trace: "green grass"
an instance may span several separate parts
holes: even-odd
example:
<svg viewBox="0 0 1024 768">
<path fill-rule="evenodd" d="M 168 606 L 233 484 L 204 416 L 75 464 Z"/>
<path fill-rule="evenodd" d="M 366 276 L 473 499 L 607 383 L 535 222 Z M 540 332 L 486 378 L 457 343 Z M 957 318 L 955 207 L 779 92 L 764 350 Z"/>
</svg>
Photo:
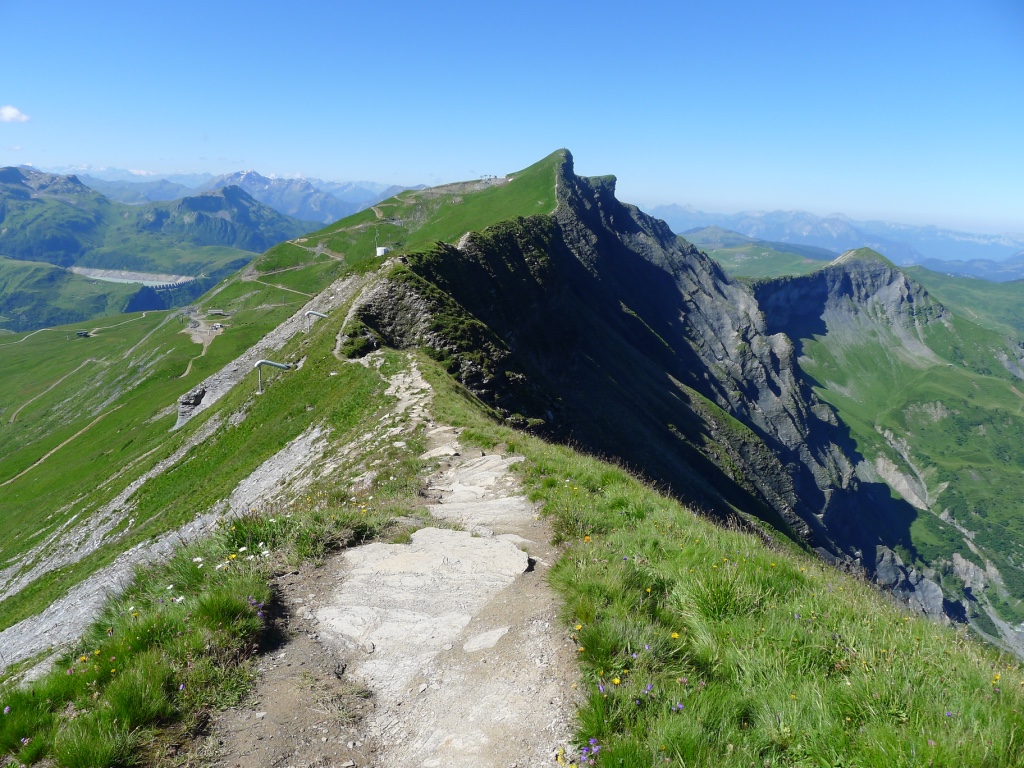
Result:
<svg viewBox="0 0 1024 768">
<path fill-rule="evenodd" d="M 146 754 L 164 739 L 179 744 L 199 735 L 210 711 L 242 703 L 255 680 L 254 658 L 273 623 L 277 606 L 272 575 L 305 562 L 319 563 L 329 554 L 362 541 L 392 535 L 394 516 L 409 516 L 421 485 L 422 462 L 415 458 L 424 448 L 422 427 L 399 446 L 388 442 L 376 456 L 389 469 L 366 490 L 353 495 L 350 485 L 352 474 L 344 467 L 317 481 L 303 493 L 224 522 L 215 536 L 179 549 L 168 563 L 145 569 L 126 592 L 111 602 L 79 644 L 59 659 L 52 673 L 23 689 L 0 688 L 0 724 L 0 752 L 23 764 L 50 759 L 60 766 L 119 766 L 146 762 Z M 378 400 L 363 402 L 348 392 L 345 418 L 336 414 L 331 424 L 344 436 L 345 424 L 361 433 L 376 422 Z M 365 376 L 381 381 L 376 370 L 349 364 L 358 382 Z M 381 368 L 387 373 L 403 365 L 400 356 L 388 353 Z M 263 417 L 253 410 L 250 420 Z"/>
<path fill-rule="evenodd" d="M 356 503 L 323 500 L 331 494 L 323 493 L 314 502 L 293 504 L 286 515 L 251 514 L 226 524 L 212 539 L 181 549 L 168 564 L 147 570 L 124 595 L 112 602 L 79 645 L 60 659 L 51 674 L 26 688 L 0 692 L 0 707 L 9 708 L 0 718 L 0 749 L 20 762 L 32 763 L 49 756 L 61 767 L 131 765 L 142 760 L 142 748 L 171 726 L 186 734 L 198 731 L 202 712 L 239 704 L 249 692 L 255 673 L 252 661 L 261 640 L 271 626 L 275 598 L 269 582 L 274 570 L 303 559 L 304 541 L 315 538 L 327 552 L 383 533 L 389 528 L 389 515 Z"/>
<path fill-rule="evenodd" d="M 180 525 L 229 495 L 236 485 L 267 458 L 315 422 L 323 422 L 343 436 L 380 403 L 384 384 L 377 373 L 361 366 L 342 366 L 328 353 L 334 337 L 325 323 L 319 334 L 299 337 L 292 346 L 317 357 L 298 370 L 288 373 L 289 387 L 279 386 L 280 377 L 266 376 L 264 396 L 255 397 L 255 373 L 251 385 L 242 385 L 224 397 L 221 407 L 229 412 L 244 408 L 249 416 L 237 426 L 223 425 L 191 452 L 190 458 L 144 484 L 132 496 L 134 524 L 85 559 L 49 572 L 26 589 L 0 603 L 0 626 L 6 627 L 40 610 L 90 573 L 112 561 L 125 548 Z M 67 518 L 56 517 L 40 527 L 37 512 L 41 505 L 53 505 L 55 500 L 86 497 L 76 509 L 94 510 L 113 497 L 128 480 L 103 487 L 102 482 L 132 458 L 141 459 L 140 472 L 171 454 L 182 441 L 205 421 L 205 416 L 194 420 L 186 429 L 167 438 L 174 416 L 151 423 L 151 414 L 175 396 L 153 397 L 163 391 L 181 392 L 182 382 L 150 378 L 127 397 L 115 420 L 106 418 L 73 442 L 76 450 L 61 454 L 61 461 L 47 461 L 11 485 L 3 518 L 13 535 L 2 547 L 5 559 L 27 551 L 38 538 Z M 50 445 L 78 427 L 78 422 L 0 462 L 13 475 Z M 255 331 L 277 324 L 282 318 L 271 315 L 255 326 Z M 210 369 L 201 365 L 188 380 L 199 381 Z M 228 346 L 222 350 L 231 360 L 240 350 Z M 208 361 L 220 338 L 199 361 Z M 172 367 L 177 373 L 185 369 L 181 359 Z M 240 313 L 232 317 L 233 328 L 240 323 Z"/>
</svg>

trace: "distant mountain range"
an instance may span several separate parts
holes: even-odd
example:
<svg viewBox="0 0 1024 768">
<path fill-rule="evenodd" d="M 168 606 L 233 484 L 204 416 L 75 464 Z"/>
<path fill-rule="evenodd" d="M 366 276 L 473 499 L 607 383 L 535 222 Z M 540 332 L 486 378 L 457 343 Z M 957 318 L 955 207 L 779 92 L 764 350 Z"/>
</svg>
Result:
<svg viewBox="0 0 1024 768">
<path fill-rule="evenodd" d="M 267 177 L 253 170 L 240 171 L 216 176 L 209 174 L 174 174 L 159 176 L 113 168 L 95 168 L 83 166 L 52 169 L 54 173 L 75 174 L 83 183 L 113 200 L 131 204 L 174 200 L 190 195 L 234 185 L 243 189 L 255 199 L 281 213 L 300 220 L 322 224 L 329 223 L 369 207 L 406 189 L 420 189 L 424 186 L 408 187 L 365 181 L 350 181 L 340 182 L 301 178 Z"/>
<path fill-rule="evenodd" d="M 27 168 L 0 168 L 0 326 L 13 330 L 26 330 L 56 323 L 74 322 L 101 314 L 124 311 L 127 297 L 141 288 L 137 283 L 127 294 L 124 284 L 106 283 L 100 286 L 69 271 L 75 267 L 197 277 L 190 289 L 198 296 L 218 278 L 245 265 L 256 253 L 315 228 L 314 224 L 289 217 L 256 200 L 239 186 L 228 186 L 175 200 L 128 205 L 110 199 L 82 183 L 76 176 L 44 173 Z M 188 301 L 187 291 L 176 298 Z"/>
<path fill-rule="evenodd" d="M 330 223 L 360 210 L 357 204 L 344 201 L 327 192 L 318 189 L 305 179 L 268 178 L 250 169 L 216 177 L 201 187 L 199 191 L 210 191 L 229 186 L 238 186 L 256 199 L 281 213 L 303 220 L 325 224 Z"/>
<path fill-rule="evenodd" d="M 920 264 L 935 270 L 1001 281 L 1024 278 L 1024 264 L 1002 268 L 994 264 L 1018 258 L 1024 249 L 1024 234 L 994 235 L 962 232 L 930 226 L 923 227 L 880 221 L 855 221 L 839 213 L 823 217 L 800 211 L 743 212 L 730 214 L 704 212 L 689 206 L 670 205 L 652 208 L 651 212 L 664 220 L 678 233 L 710 226 L 716 226 L 760 240 L 807 245 L 838 252 L 867 246 L 902 265 Z"/>
<path fill-rule="evenodd" d="M 76 266 L 181 274 L 197 274 L 187 262 L 169 255 L 185 246 L 222 246 L 251 252 L 261 252 L 275 244 L 310 230 L 308 223 L 281 214 L 258 201 L 236 185 L 171 201 L 162 201 L 130 206 L 111 200 L 82 183 L 76 176 L 55 175 L 23 168 L 0 168 L 0 255 L 22 260 L 48 262 L 60 266 Z"/>
</svg>

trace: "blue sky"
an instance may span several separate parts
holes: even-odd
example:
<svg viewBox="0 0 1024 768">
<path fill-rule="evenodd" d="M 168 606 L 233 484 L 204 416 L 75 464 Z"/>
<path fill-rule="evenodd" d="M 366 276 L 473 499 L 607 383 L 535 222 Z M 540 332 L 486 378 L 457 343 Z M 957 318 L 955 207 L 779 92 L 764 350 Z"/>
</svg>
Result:
<svg viewBox="0 0 1024 768">
<path fill-rule="evenodd" d="M 22 2 L 0 0 L 0 165 L 29 163 L 42 167 L 87 164 L 160 172 L 256 170 L 270 174 L 431 184 L 517 170 L 563 146 L 572 150 L 580 174 L 616 173 L 620 198 L 646 206 L 674 202 L 717 211 L 785 208 L 975 230 L 1024 232 L 1024 4 L 1017 0 L 943 0 L 891 2 L 649 2 L 635 9 L 622 2 L 302 2 Z"/>
</svg>

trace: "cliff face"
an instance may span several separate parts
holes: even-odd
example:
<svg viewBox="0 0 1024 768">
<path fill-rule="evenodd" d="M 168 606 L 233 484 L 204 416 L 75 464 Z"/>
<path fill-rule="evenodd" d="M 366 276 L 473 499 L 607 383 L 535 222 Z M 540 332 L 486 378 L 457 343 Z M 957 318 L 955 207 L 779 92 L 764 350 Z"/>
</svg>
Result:
<svg viewBox="0 0 1024 768">
<path fill-rule="evenodd" d="M 845 253 L 827 266 L 809 275 L 775 279 L 754 284 L 754 293 L 770 329 L 795 339 L 828 332 L 839 346 L 862 343 L 865 333 L 885 333 L 908 357 L 937 362 L 934 352 L 925 344 L 924 331 L 929 323 L 948 322 L 948 314 L 944 307 L 933 300 L 921 285 L 911 280 L 885 258 L 867 248 Z"/>
<path fill-rule="evenodd" d="M 659 221 L 614 198 L 614 177 L 584 178 L 574 175 L 569 153 L 556 177 L 558 205 L 554 215 L 509 221 L 465 237 L 458 248 L 443 244 L 403 258 L 364 296 L 352 316 L 346 348 L 355 354 L 378 343 L 427 346 L 475 393 L 514 422 L 619 459 L 693 503 L 726 516 L 738 510 L 760 516 L 823 552 L 854 561 L 869 552 L 865 566 L 873 569 L 878 542 L 864 507 L 901 519 L 908 517 L 882 484 L 865 484 L 856 479 L 850 439 L 830 408 L 816 398 L 794 362 L 794 346 L 785 334 L 768 327 L 754 292 L 728 278 L 715 264 Z"/>
</svg>

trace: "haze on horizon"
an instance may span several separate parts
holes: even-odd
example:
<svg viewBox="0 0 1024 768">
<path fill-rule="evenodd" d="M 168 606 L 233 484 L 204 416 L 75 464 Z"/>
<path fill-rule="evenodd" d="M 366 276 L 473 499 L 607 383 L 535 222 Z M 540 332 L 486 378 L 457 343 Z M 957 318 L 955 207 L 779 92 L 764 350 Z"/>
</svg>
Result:
<svg viewBox="0 0 1024 768">
<path fill-rule="evenodd" d="M 47 5 L 1 4 L 0 26 L 9 31 L 0 58 L 9 75 L 0 87 L 0 165 L 121 167 L 157 173 L 257 171 L 264 174 L 429 185 L 521 169 L 563 145 L 573 151 L 580 174 L 617 174 L 620 198 L 643 205 L 689 204 L 706 211 L 798 210 L 981 232 L 1024 232 L 1024 141 L 1024 7 L 1012 0 L 885 3 L 878 0 L 840 8 L 802 0 L 780 8 L 745 0 L 717 4 L 653 3 L 632 11 L 608 2 L 518 3 L 514 10 L 477 3 L 393 4 L 384 15 L 371 4 L 339 4 L 316 0 L 287 8 L 265 2 L 156 6 L 116 1 L 97 8 L 59 0 Z"/>
</svg>

